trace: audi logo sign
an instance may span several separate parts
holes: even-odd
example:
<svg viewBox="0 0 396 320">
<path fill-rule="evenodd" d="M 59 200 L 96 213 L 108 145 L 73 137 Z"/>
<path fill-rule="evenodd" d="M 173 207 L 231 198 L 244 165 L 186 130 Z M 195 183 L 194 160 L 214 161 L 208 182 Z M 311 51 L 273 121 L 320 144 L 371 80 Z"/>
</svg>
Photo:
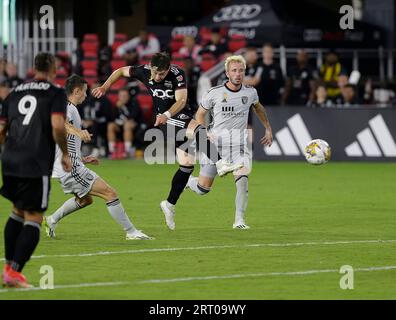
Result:
<svg viewBox="0 0 396 320">
<path fill-rule="evenodd" d="M 173 28 L 171 33 L 172 35 L 172 37 L 175 37 L 177 35 L 191 36 L 195 38 L 197 36 L 198 32 L 198 28 L 195 26 L 180 26 L 182 27 L 177 27 Z"/>
<path fill-rule="evenodd" d="M 247 19 L 251 19 L 255 17 L 260 13 L 262 9 L 260 5 L 256 4 L 243 4 L 241 5 L 234 5 L 225 7 L 221 9 L 218 13 L 213 16 L 213 21 L 217 23 L 219 22 L 237 20 Z"/>
</svg>

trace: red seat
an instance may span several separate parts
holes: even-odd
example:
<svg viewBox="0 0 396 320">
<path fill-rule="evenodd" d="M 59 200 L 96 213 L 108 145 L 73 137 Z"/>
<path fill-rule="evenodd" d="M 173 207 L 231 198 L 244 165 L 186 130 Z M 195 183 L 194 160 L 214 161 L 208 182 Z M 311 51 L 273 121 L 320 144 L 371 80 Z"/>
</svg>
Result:
<svg viewBox="0 0 396 320">
<path fill-rule="evenodd" d="M 184 36 L 182 35 L 176 35 L 176 36 L 172 38 L 170 43 L 169 46 L 172 53 L 174 52 L 178 52 L 181 47 L 183 46 Z"/>
<path fill-rule="evenodd" d="M 83 69 L 90 69 L 97 70 L 98 66 L 98 60 L 90 59 L 88 60 L 83 60 L 81 61 L 81 65 Z"/>
<path fill-rule="evenodd" d="M 83 37 L 83 41 L 92 42 L 99 42 L 99 38 L 97 34 L 85 34 Z"/>
<path fill-rule="evenodd" d="M 201 27 L 199 31 L 199 35 L 201 40 L 201 44 L 204 45 L 210 41 L 211 39 L 211 29 L 207 27 L 203 26 L 204 27 Z"/>
<path fill-rule="evenodd" d="M 99 43 L 97 42 L 86 42 L 86 41 L 81 43 L 81 47 L 84 52 L 87 51 L 98 51 L 99 45 Z"/>
<path fill-rule="evenodd" d="M 140 64 L 149 64 L 151 60 L 152 55 L 146 55 L 142 57 L 141 58 L 139 61 Z"/>
<path fill-rule="evenodd" d="M 92 76 L 97 77 L 98 73 L 96 69 L 84 69 L 83 71 L 83 75 L 86 76 Z"/>
<path fill-rule="evenodd" d="M 183 69 L 184 69 L 185 65 L 185 63 L 184 59 L 172 59 L 171 62 L 171 64 L 177 65 L 178 66 Z"/>
<path fill-rule="evenodd" d="M 115 41 L 122 42 L 126 42 L 128 39 L 127 35 L 123 33 L 116 33 L 114 37 L 114 43 Z"/>
<path fill-rule="evenodd" d="M 111 90 L 117 90 L 125 88 L 127 85 L 127 80 L 124 78 L 122 78 L 120 79 L 113 84 L 111 88 L 113 89 Z"/>
<path fill-rule="evenodd" d="M 65 69 L 63 68 L 58 68 L 56 71 L 56 77 L 63 78 L 63 77 L 67 78 L 68 75 Z"/>
<path fill-rule="evenodd" d="M 247 46 L 247 42 L 245 36 L 235 34 L 237 35 L 233 35 L 228 42 L 228 48 L 230 52 L 234 52 L 238 50 Z"/>
<path fill-rule="evenodd" d="M 126 66 L 126 61 L 123 59 L 116 59 L 111 61 L 111 65 L 112 71 L 113 71 L 122 67 Z"/>
<path fill-rule="evenodd" d="M 98 57 L 98 52 L 96 51 L 84 51 L 83 53 L 84 59 L 97 59 Z"/>
<path fill-rule="evenodd" d="M 84 77 L 88 84 L 89 87 L 90 85 L 90 88 L 93 84 L 98 82 L 98 77 L 96 76 L 86 76 Z"/>
<path fill-rule="evenodd" d="M 55 78 L 54 82 L 61 87 L 64 87 L 67 79 L 66 77 L 60 77 L 58 78 L 59 77 Z"/>
<path fill-rule="evenodd" d="M 112 48 L 113 56 L 114 56 L 119 46 L 120 46 L 125 42 L 116 41 L 114 43 L 113 41 Z"/>
<path fill-rule="evenodd" d="M 142 110 L 144 119 L 147 124 L 152 124 L 153 116 L 153 103 L 151 95 L 145 94 L 138 94 L 136 98 L 141 109 Z"/>
<path fill-rule="evenodd" d="M 204 72 L 210 69 L 215 65 L 216 65 L 217 61 L 217 60 L 212 54 L 208 53 L 202 55 L 202 59 L 200 65 L 201 71 Z"/>
</svg>

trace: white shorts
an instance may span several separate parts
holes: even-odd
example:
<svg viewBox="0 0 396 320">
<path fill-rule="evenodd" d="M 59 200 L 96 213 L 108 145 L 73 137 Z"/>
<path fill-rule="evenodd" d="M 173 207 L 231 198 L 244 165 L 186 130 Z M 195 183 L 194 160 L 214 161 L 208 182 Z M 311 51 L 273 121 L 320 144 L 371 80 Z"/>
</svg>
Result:
<svg viewBox="0 0 396 320">
<path fill-rule="evenodd" d="M 60 182 L 64 193 L 69 194 L 75 194 L 77 197 L 82 198 L 90 192 L 95 181 L 99 176 L 93 171 L 89 169 L 83 165 L 77 167 L 73 167 L 72 171 L 60 178 Z"/>
<path fill-rule="evenodd" d="M 222 158 L 228 162 L 233 163 L 238 163 L 243 164 L 243 168 L 245 169 L 246 174 L 250 174 L 252 167 L 252 153 L 246 145 L 239 145 L 237 146 L 218 147 L 219 152 Z M 205 154 L 200 153 L 200 175 L 205 177 L 214 178 L 217 174 L 216 165 L 209 160 Z"/>
</svg>

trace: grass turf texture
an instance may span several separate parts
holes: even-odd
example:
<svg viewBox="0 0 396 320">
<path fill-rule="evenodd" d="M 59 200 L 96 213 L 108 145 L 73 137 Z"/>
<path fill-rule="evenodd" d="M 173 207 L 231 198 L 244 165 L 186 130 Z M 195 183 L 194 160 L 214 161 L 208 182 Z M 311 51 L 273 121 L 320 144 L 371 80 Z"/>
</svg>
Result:
<svg viewBox="0 0 396 320">
<path fill-rule="evenodd" d="M 331 163 L 315 167 L 302 162 L 274 162 L 254 163 L 254 168 L 249 180 L 249 204 L 246 219 L 252 230 L 233 230 L 235 185 L 232 176 L 217 178 L 213 190 L 203 198 L 188 190 L 182 195 L 177 207 L 176 230 L 172 232 L 166 228 L 163 215 L 159 210 L 159 202 L 167 197 L 171 179 L 177 167 L 169 165 L 148 166 L 142 162 L 128 161 L 102 161 L 101 165 L 91 167 L 117 190 L 122 203 L 136 226 L 148 234 L 157 237 L 155 241 L 125 241 L 122 229 L 110 218 L 103 200 L 96 198 L 94 204 L 65 218 L 57 227 L 57 239 L 48 239 L 43 232 L 35 256 L 44 255 L 48 257 L 32 259 L 23 272 L 34 286 L 39 286 L 40 276 L 39 270 L 42 265 L 51 265 L 54 269 L 55 286 L 118 282 L 124 283 L 106 285 L 21 292 L 9 291 L 0 293 L 0 300 L 5 299 L 396 299 L 396 269 L 354 273 L 354 290 L 341 290 L 339 284 L 342 275 L 337 271 L 345 264 L 356 268 L 395 266 L 396 242 L 317 244 L 323 241 L 396 240 L 395 197 L 396 163 Z M 196 248 L 176 251 L 148 251 L 88 256 L 50 257 L 56 255 L 150 249 L 159 248 Z M 69 196 L 62 193 L 59 182 L 53 181 L 48 215 L 58 208 Z M 144 280 L 218 276 L 249 275 L 239 278 L 207 279 L 145 284 Z M 10 203 L 0 198 L 0 226 L 3 230 L 10 211 Z M 314 241 L 316 244 L 281 246 L 247 246 L 251 244 L 305 243 Z M 309 274 L 282 274 L 288 272 L 329 269 L 334 271 Z M 3 238 L 1 238 L 0 255 L 4 256 Z M 262 275 L 275 272 L 279 275 Z"/>
</svg>

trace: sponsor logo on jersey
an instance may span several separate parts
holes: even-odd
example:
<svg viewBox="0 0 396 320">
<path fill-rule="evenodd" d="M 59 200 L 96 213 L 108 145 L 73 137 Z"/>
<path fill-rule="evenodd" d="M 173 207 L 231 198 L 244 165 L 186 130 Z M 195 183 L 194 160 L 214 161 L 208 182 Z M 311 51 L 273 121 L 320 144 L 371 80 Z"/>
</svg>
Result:
<svg viewBox="0 0 396 320">
<path fill-rule="evenodd" d="M 152 92 L 152 96 L 155 97 L 165 100 L 166 99 L 173 99 L 174 97 L 174 91 L 169 89 L 169 90 L 154 89 L 154 90 L 150 88 L 151 92 Z"/>
</svg>

